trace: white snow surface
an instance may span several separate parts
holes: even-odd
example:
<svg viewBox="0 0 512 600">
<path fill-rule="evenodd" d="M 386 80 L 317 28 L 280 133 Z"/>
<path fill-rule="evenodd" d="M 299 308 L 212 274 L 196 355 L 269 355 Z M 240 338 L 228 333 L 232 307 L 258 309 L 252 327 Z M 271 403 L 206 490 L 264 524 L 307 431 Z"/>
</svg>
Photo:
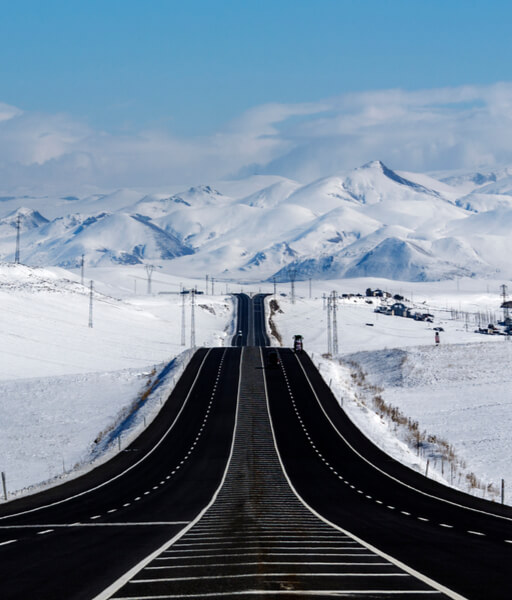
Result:
<svg viewBox="0 0 512 600">
<path fill-rule="evenodd" d="M 429 460 L 429 476 L 464 491 L 499 502 L 501 479 L 505 479 L 505 502 L 512 505 L 512 393 L 510 364 L 512 359 L 512 341 L 505 336 L 492 336 L 475 333 L 477 313 L 485 313 L 483 319 L 500 317 L 499 283 L 466 279 L 455 282 L 431 283 L 410 283 L 365 279 L 313 282 L 311 299 L 307 282 L 296 283 L 296 303 L 291 302 L 289 285 L 279 285 L 276 299 L 282 311 L 274 314 L 273 320 L 285 346 L 291 346 L 294 334 L 304 335 L 304 346 L 347 413 L 359 428 L 382 449 L 413 469 L 425 473 Z M 327 316 L 322 295 L 336 289 L 338 295 L 364 293 L 367 286 L 406 296 L 405 303 L 416 310 L 434 314 L 434 323 L 375 313 L 373 309 L 384 301 L 355 297 L 339 300 L 337 313 L 339 353 L 327 358 Z M 419 455 L 408 428 L 396 426 L 372 405 L 371 397 L 380 394 L 388 406 L 397 407 L 403 415 L 418 423 L 418 431 L 447 442 L 455 452 L 453 474 L 448 460 L 441 465 L 439 447 L 426 443 Z M 356 385 L 350 374 L 361 370 L 366 376 L 362 386 Z M 442 327 L 440 346 L 436 346 L 433 327 Z M 468 485 L 473 473 L 479 486 Z"/>
<path fill-rule="evenodd" d="M 280 177 L 259 177 L 197 185 L 185 190 L 111 190 L 87 195 L 58 197 L 41 193 L 0 196 L 0 259 L 12 261 L 15 255 L 18 215 L 21 229 L 21 261 L 34 266 L 56 265 L 66 268 L 77 268 L 83 254 L 87 265 L 167 263 L 175 275 L 202 277 L 207 271 L 214 276 L 255 282 L 274 277 L 285 281 L 290 266 L 296 271 L 297 279 L 331 279 L 369 276 L 414 281 L 434 281 L 464 276 L 491 277 L 512 277 L 509 256 L 512 251 L 512 241 L 508 234 L 512 218 L 511 169 L 471 173 L 439 174 L 437 178 L 423 174 L 394 171 L 376 159 L 358 168 L 303 184 Z"/>
<path fill-rule="evenodd" d="M 39 489 L 44 482 L 54 483 L 91 467 L 91 461 L 106 460 L 118 447 L 118 441 L 107 444 L 108 436 L 103 436 L 101 446 L 94 442 L 100 435 L 119 425 L 123 447 L 140 432 L 145 416 L 147 422 L 153 418 L 190 356 L 190 298 L 186 295 L 186 346 L 181 346 L 181 325 L 182 297 L 179 293 L 180 281 L 165 274 L 155 273 L 152 294 L 148 296 L 144 270 L 131 267 L 96 269 L 94 276 L 107 282 L 97 281 L 93 298 L 93 328 L 89 327 L 89 287 L 81 285 L 79 277 L 60 268 L 41 269 L 0 262 L 0 415 L 0 470 L 5 472 L 10 497 Z M 224 295 L 197 295 L 195 310 L 197 346 L 222 346 L 233 329 L 233 299 Z M 123 422 L 133 403 L 170 361 L 171 368 L 166 378 L 129 422 Z M 188 288 L 198 283 L 185 280 L 181 283 Z M 133 293 L 138 281 L 140 294 Z M 159 289 L 174 292 L 160 295 Z"/>
<path fill-rule="evenodd" d="M 480 313 L 482 323 L 496 321 L 500 314 L 499 281 L 470 279 L 427 283 L 415 283 L 366 278 L 312 282 L 311 299 L 307 282 L 296 282 L 296 302 L 291 304 L 289 284 L 277 283 L 277 299 L 283 312 L 272 317 L 286 346 L 291 346 L 294 333 L 305 335 L 305 347 L 351 418 L 380 447 L 405 464 L 424 473 L 429 459 L 429 476 L 496 501 L 501 478 L 507 483 L 506 501 L 510 503 L 509 483 L 512 479 L 510 428 L 512 415 L 510 362 L 512 343 L 500 336 L 486 336 L 474 332 L 476 313 Z M 145 265 L 86 268 L 87 277 L 94 277 L 93 328 L 89 328 L 89 278 L 82 287 L 79 274 L 56 267 L 46 269 L 0 263 L 0 411 L 0 469 L 6 473 L 10 498 L 33 491 L 83 472 L 117 452 L 118 437 L 108 436 L 118 427 L 123 447 L 153 418 L 190 356 L 190 298 L 186 296 L 187 346 L 181 346 L 181 288 L 205 287 L 204 279 L 176 278 L 166 266 L 157 265 L 152 277 L 152 293 L 148 294 Z M 216 280 L 215 293 L 196 296 L 197 346 L 219 346 L 229 343 L 235 312 L 229 291 L 272 292 L 272 284 L 245 285 Z M 322 356 L 327 350 L 326 319 L 322 293 L 364 293 L 367 286 L 406 296 L 405 303 L 416 311 L 434 313 L 435 323 L 422 322 L 373 312 L 382 300 L 353 297 L 339 300 L 338 321 L 339 353 L 331 359 Z M 454 477 L 443 476 L 436 447 L 426 447 L 419 456 L 411 444 L 409 433 L 378 414 L 371 402 L 374 385 L 387 404 L 398 407 L 403 414 L 418 422 L 419 430 L 450 443 L 456 454 Z M 160 370 L 174 360 L 167 378 L 131 420 L 125 421 L 128 411 Z M 366 375 L 366 386 L 356 386 L 351 378 L 355 362 Z M 435 347 L 433 326 L 443 327 L 440 347 Z M 473 473 L 482 485 L 470 487 L 467 476 Z"/>
</svg>

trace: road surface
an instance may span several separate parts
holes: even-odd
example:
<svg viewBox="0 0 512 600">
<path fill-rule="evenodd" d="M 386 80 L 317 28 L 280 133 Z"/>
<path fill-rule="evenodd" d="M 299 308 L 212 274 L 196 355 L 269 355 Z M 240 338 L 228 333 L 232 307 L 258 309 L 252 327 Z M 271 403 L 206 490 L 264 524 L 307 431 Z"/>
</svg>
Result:
<svg viewBox="0 0 512 600">
<path fill-rule="evenodd" d="M 89 474 L 56 489 L 5 505 L 0 509 L 0 570 L 2 599 L 77 600 L 199 598 L 357 597 L 381 599 L 456 598 L 504 600 L 512 597 L 512 511 L 440 486 L 387 457 L 358 431 L 343 412 L 307 354 L 279 348 L 280 364 L 272 368 L 266 364 L 269 341 L 265 331 L 264 296 L 240 295 L 236 330 L 230 348 L 199 349 L 158 417 L 128 451 Z"/>
</svg>

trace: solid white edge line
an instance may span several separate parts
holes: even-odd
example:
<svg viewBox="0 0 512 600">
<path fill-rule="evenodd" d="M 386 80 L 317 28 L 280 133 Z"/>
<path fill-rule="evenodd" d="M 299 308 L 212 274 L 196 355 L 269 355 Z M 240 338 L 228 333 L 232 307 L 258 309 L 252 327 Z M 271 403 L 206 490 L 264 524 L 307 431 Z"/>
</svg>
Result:
<svg viewBox="0 0 512 600">
<path fill-rule="evenodd" d="M 234 427 L 230 452 L 220 484 L 209 503 L 187 526 L 177 533 L 174 537 L 141 561 L 99 594 L 91 600 L 107 600 L 139 572 L 158 556 L 169 548 L 186 534 L 204 515 L 215 502 L 224 484 L 230 464 L 232 459 L 238 423 L 238 418 L 240 399 L 242 364 L 244 349 L 242 348 L 239 365 L 239 375 L 237 400 Z"/>
<path fill-rule="evenodd" d="M 379 467 L 375 465 L 353 447 L 334 424 L 325 410 L 317 395 L 315 390 L 301 362 L 296 355 L 294 355 L 303 372 L 306 379 L 322 411 L 338 435 L 351 450 L 369 465 L 387 477 L 403 486 L 427 497 L 438 500 L 447 504 L 461 508 L 470 511 L 508 521 L 512 521 L 512 518 L 487 512 L 483 510 L 472 508 L 431 494 L 418 489 L 413 486 L 406 483 L 391 475 Z"/>
<path fill-rule="evenodd" d="M 363 594 L 367 596 L 372 595 L 402 595 L 406 594 L 415 595 L 428 595 L 437 594 L 437 591 L 401 590 L 394 591 L 380 590 L 330 590 L 326 591 L 310 590 L 272 590 L 252 589 L 244 591 L 218 592 L 211 593 L 207 592 L 201 593 L 201 598 L 212 597 L 219 598 L 221 597 L 247 595 L 272 595 L 295 596 L 360 596 Z M 180 598 L 190 598 L 197 600 L 197 594 L 174 594 L 170 595 L 145 596 L 140 600 L 170 600 Z M 117 598 L 114 600 L 135 600 L 134 596 L 125 598 Z"/>
<path fill-rule="evenodd" d="M 210 348 L 205 355 L 194 380 L 180 410 L 172 423 L 157 443 L 138 461 L 120 473 L 108 480 L 96 486 L 79 493 L 58 501 L 27 510 L 0 517 L 0 521 L 3 520 L 28 514 L 51 507 L 59 505 L 92 492 L 105 486 L 121 477 L 144 461 L 156 450 L 165 439 L 174 427 L 186 405 L 195 386 L 206 360 L 212 349 Z"/>
<path fill-rule="evenodd" d="M 393 564 L 436 590 L 445 594 L 454 600 L 468 600 L 467 598 L 447 588 L 441 584 L 417 571 L 406 564 L 391 556 L 365 541 L 344 528 L 342 528 L 328 520 L 307 504 L 305 500 L 300 496 L 290 480 L 278 449 L 270 410 L 268 392 L 266 381 L 265 369 L 264 376 L 265 392 L 267 408 L 272 434 L 275 449 L 284 475 L 292 491 L 302 504 L 313 514 L 325 523 L 353 539 L 379 556 L 389 561 Z M 260 356 L 263 366 L 263 358 L 260 348 Z M 308 378 L 311 388 L 314 391 Z"/>
</svg>

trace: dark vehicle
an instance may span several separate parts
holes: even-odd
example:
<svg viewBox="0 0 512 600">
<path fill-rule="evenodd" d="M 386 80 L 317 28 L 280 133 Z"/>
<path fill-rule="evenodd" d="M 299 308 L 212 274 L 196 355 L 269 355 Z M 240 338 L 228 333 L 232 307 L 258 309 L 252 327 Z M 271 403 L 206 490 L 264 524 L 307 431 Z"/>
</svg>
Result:
<svg viewBox="0 0 512 600">
<path fill-rule="evenodd" d="M 267 367 L 270 368 L 274 368 L 279 366 L 280 362 L 279 356 L 277 352 L 278 351 L 271 351 L 267 356 Z"/>
<path fill-rule="evenodd" d="M 302 352 L 303 348 L 303 336 L 301 335 L 295 335 L 294 338 L 294 344 L 293 346 L 294 352 Z"/>
</svg>

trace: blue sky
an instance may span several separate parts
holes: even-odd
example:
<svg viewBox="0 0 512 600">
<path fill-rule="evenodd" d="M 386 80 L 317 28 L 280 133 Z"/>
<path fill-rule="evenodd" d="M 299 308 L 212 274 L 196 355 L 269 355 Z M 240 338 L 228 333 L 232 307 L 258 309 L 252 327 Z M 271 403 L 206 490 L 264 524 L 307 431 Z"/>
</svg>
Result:
<svg viewBox="0 0 512 600">
<path fill-rule="evenodd" d="M 442 110 L 452 114 L 454 123 L 476 118 L 479 133 L 488 127 L 481 110 L 494 120 L 497 103 L 505 116 L 509 91 L 499 88 L 500 101 L 492 90 L 500 82 L 511 82 L 511 41 L 512 3 L 502 1 L 416 0 L 262 0 L 258 1 L 154 0 L 20 1 L 3 3 L 0 21 L 0 144 L 11 144 L 14 153 L 0 157 L 0 175 L 6 172 L 11 183 L 23 175 L 36 182 L 44 164 L 54 176 L 60 170 L 104 169 L 105 159 L 96 150 L 108 140 L 103 152 L 111 154 L 129 146 L 133 161 L 140 152 L 165 154 L 171 162 L 177 152 L 196 162 L 194 168 L 180 170 L 188 180 L 200 176 L 223 176 L 271 163 L 291 177 L 311 156 L 318 165 L 310 169 L 312 175 L 354 165 L 338 152 L 343 144 L 361 142 L 364 115 L 385 115 L 392 134 L 397 113 L 406 110 L 404 125 L 420 111 L 429 116 Z M 413 162 L 403 140 L 397 163 L 405 157 L 406 168 L 433 169 L 445 164 L 449 168 L 509 159 L 495 150 L 488 134 L 482 149 L 465 152 L 462 125 L 452 139 L 428 139 Z M 380 158 L 381 146 L 373 148 L 366 138 L 352 160 Z M 358 114 L 359 131 L 340 129 L 341 117 Z M 193 139 L 208 147 L 198 163 Z M 455 148 L 453 152 L 432 156 L 437 145 Z M 323 156 L 331 156 L 333 148 L 338 159 L 321 167 Z M 390 90 L 400 91 L 398 106 L 391 107 L 393 95 Z M 329 139 L 326 122 L 336 131 L 337 140 Z M 438 136 L 446 130 L 446 114 L 442 117 Z M 324 130 L 321 152 L 318 147 L 318 130 Z M 420 132 L 414 127 L 408 130 L 412 139 Z M 421 102 L 415 93 L 423 93 L 428 100 Z M 140 184 L 155 176 L 148 172 Z M 295 167 L 284 159 L 291 154 Z M 379 123 L 379 136 L 387 130 Z M 231 160 L 243 153 L 243 160 Z"/>
<path fill-rule="evenodd" d="M 512 2 L 364 0 L 184 1 L 141 0 L 34 1 L 4 2 L 0 24 L 0 53 L 1 61 L 0 100 L 25 110 L 68 113 L 106 130 L 130 130 L 146 127 L 164 127 L 181 134 L 209 133 L 250 107 L 269 102 L 310 102 L 352 91 L 404 88 L 409 90 L 468 84 L 486 84 L 510 79 Z"/>
</svg>

